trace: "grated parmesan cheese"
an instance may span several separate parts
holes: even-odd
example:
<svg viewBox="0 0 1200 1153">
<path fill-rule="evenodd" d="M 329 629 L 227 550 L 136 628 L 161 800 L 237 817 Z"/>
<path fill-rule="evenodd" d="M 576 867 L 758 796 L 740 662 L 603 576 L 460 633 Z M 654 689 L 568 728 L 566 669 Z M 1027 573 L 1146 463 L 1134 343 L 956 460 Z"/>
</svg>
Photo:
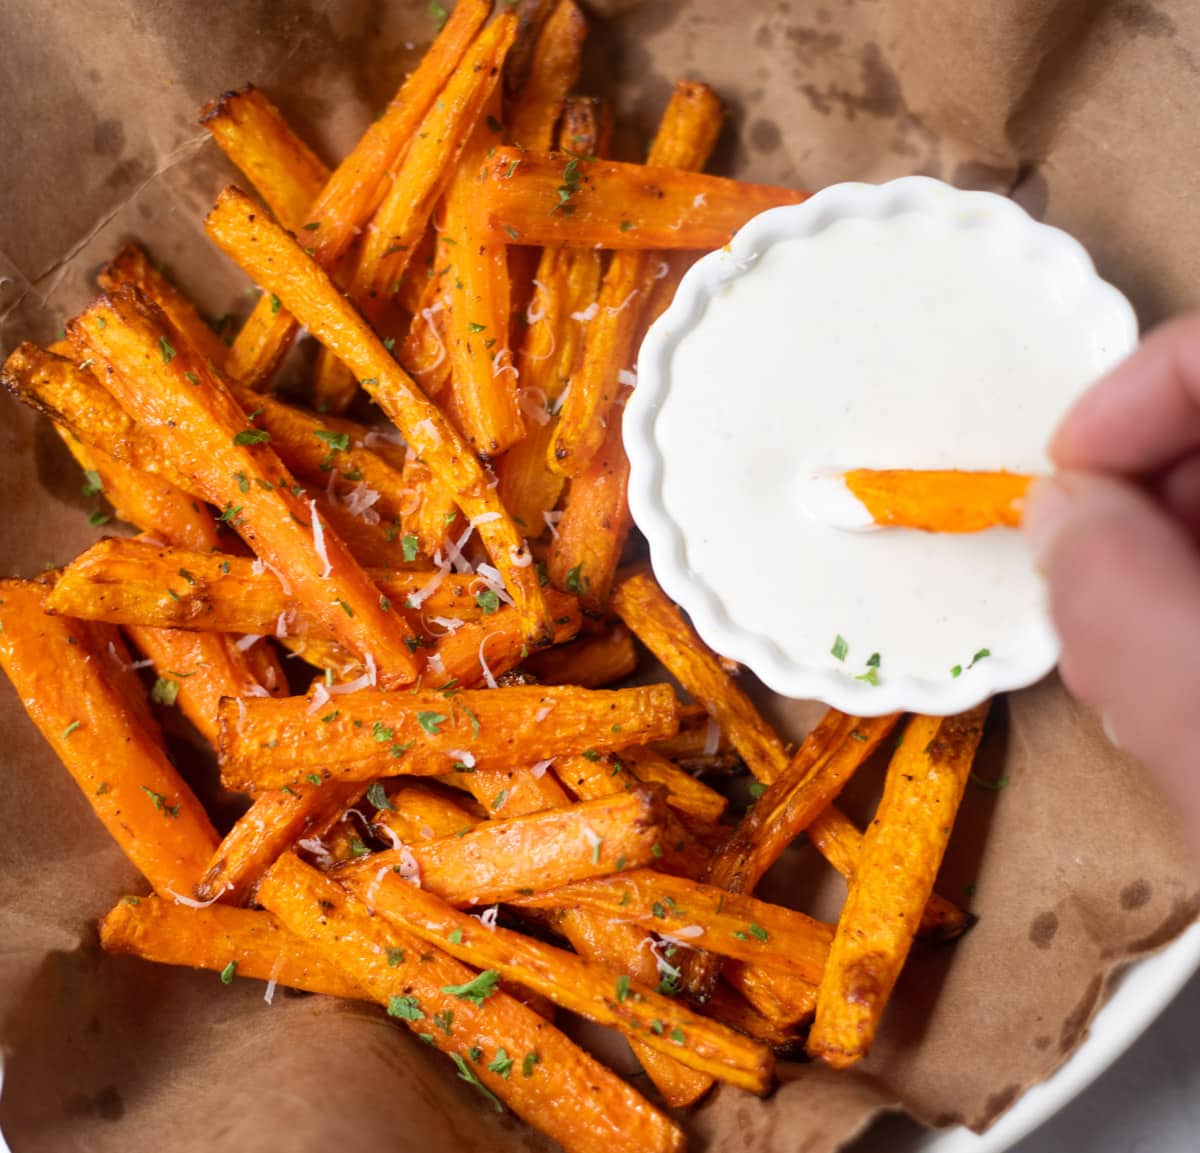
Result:
<svg viewBox="0 0 1200 1153">
<path fill-rule="evenodd" d="M 329 692 L 323 681 L 318 681 L 312 695 L 312 699 L 309 706 L 306 711 L 307 715 L 311 715 L 325 705 L 332 698 Z"/>
<path fill-rule="evenodd" d="M 326 550 L 323 530 L 317 510 L 315 500 L 309 499 L 310 514 L 312 519 L 312 531 L 315 549 L 319 558 L 325 566 L 322 577 L 327 578 L 331 574 L 332 566 L 328 557 Z"/>
<path fill-rule="evenodd" d="M 584 323 L 590 322 L 597 315 L 600 306 L 598 301 L 593 301 L 586 309 L 571 313 L 571 319 Z"/>
</svg>

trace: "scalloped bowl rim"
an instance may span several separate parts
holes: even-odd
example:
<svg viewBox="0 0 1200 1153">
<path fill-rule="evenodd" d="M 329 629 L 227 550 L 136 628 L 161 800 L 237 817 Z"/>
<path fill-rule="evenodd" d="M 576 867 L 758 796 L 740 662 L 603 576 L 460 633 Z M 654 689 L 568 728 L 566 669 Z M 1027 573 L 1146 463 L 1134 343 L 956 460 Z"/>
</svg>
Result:
<svg viewBox="0 0 1200 1153">
<path fill-rule="evenodd" d="M 629 503 L 634 519 L 649 541 L 653 569 L 663 590 L 688 612 L 700 636 L 715 650 L 751 669 L 771 689 L 793 699 L 815 699 L 855 715 L 874 716 L 902 710 L 940 716 L 965 711 L 991 696 L 1032 685 L 1052 670 L 1058 660 L 1059 642 L 1046 612 L 1035 622 L 1030 643 L 1017 655 L 993 657 L 974 666 L 969 676 L 932 680 L 896 674 L 871 687 L 837 670 L 810 665 L 783 650 L 772 638 L 737 625 L 719 595 L 688 567 L 685 534 L 666 509 L 662 497 L 664 463 L 654 432 L 660 405 L 670 386 L 670 359 L 679 341 L 696 325 L 712 292 L 750 269 L 761 252 L 774 242 L 813 234 L 844 218 L 884 218 L 911 212 L 925 212 L 1013 235 L 1040 259 L 1039 263 L 1083 300 L 1116 349 L 1127 353 L 1137 344 L 1138 328 L 1134 310 L 1122 293 L 1099 276 L 1085 248 L 1066 232 L 1033 220 L 1019 205 L 995 193 L 961 190 L 930 177 L 911 176 L 880 184 L 846 183 L 829 186 L 799 204 L 770 209 L 749 220 L 726 247 L 703 256 L 684 275 L 672 303 L 648 330 L 638 355 L 638 383 L 625 409 L 623 437 L 630 464 Z"/>
</svg>

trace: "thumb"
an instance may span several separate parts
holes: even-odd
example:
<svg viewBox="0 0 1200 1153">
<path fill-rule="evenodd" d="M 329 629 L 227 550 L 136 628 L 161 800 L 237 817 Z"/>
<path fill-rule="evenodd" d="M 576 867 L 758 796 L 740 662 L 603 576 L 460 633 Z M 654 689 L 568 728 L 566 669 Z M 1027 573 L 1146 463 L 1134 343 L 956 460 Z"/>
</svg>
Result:
<svg viewBox="0 0 1200 1153">
<path fill-rule="evenodd" d="M 1062 642 L 1061 674 L 1072 692 L 1101 711 L 1119 743 L 1159 776 L 1164 786 L 1182 803 L 1195 839 L 1200 838 L 1200 554 L 1191 536 L 1141 489 L 1115 479 L 1084 473 L 1064 473 L 1035 485 L 1027 499 L 1023 528 L 1049 585 L 1051 612 Z"/>
</svg>

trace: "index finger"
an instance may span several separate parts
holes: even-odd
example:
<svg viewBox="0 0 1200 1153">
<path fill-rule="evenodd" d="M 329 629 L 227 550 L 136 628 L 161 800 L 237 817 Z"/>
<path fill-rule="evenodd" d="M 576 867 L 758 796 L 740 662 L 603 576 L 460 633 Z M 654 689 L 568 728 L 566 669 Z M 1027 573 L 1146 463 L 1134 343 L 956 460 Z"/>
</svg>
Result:
<svg viewBox="0 0 1200 1153">
<path fill-rule="evenodd" d="M 1068 413 L 1051 444 L 1051 455 L 1059 466 L 1073 469 L 1140 474 L 1159 470 L 1200 445 L 1200 311 L 1168 322 L 1153 332 L 1133 353 L 1084 395 Z"/>
</svg>

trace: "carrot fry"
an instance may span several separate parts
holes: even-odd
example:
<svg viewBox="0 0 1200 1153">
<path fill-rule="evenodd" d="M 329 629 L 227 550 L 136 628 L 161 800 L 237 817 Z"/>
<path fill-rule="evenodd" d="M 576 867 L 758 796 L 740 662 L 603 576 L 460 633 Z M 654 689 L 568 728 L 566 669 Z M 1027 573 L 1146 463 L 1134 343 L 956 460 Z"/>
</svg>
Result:
<svg viewBox="0 0 1200 1153">
<path fill-rule="evenodd" d="M 135 243 L 128 243 L 97 274 L 98 283 L 105 293 L 115 293 L 123 284 L 135 284 L 151 300 L 161 308 L 175 327 L 186 334 L 199 353 L 218 366 L 223 364 L 228 350 L 215 331 L 202 318 L 190 301 L 149 258 L 144 250 Z"/>
<path fill-rule="evenodd" d="M 557 532 L 547 559 L 547 571 L 554 586 L 577 592 L 584 610 L 594 615 L 606 610 L 617 569 L 632 522 L 627 497 L 629 466 L 622 439 L 623 414 L 617 405 L 607 416 L 608 427 L 598 451 L 584 470 L 570 482 Z"/>
<path fill-rule="evenodd" d="M 126 631 L 134 645 L 144 657 L 152 661 L 158 677 L 154 697 L 166 705 L 175 704 L 206 740 L 215 745 L 218 738 L 218 706 L 221 699 L 251 697 L 267 690 L 260 687 L 244 654 L 227 638 L 218 634 L 154 628 L 128 627 Z M 286 682 L 281 669 L 277 675 L 276 691 L 286 691 Z"/>
<path fill-rule="evenodd" d="M 584 909 L 560 910 L 553 923 L 580 956 L 663 992 L 667 991 L 660 978 L 658 955 L 651 950 L 652 939 L 642 928 Z M 674 1057 L 649 1046 L 630 1036 L 628 1041 L 634 1054 L 669 1106 L 679 1108 L 694 1104 L 713 1086 L 713 1077 L 681 1063 Z M 663 959 L 664 973 L 670 973 L 669 961 Z"/>
<path fill-rule="evenodd" d="M 485 28 L 464 55 L 438 99 L 422 120 L 364 237 L 347 288 L 350 300 L 372 320 L 378 323 L 385 304 L 390 301 L 426 229 L 436 203 L 451 182 L 457 161 L 499 82 L 501 67 L 516 31 L 515 17 L 507 13 Z M 357 385 L 353 373 L 326 354 L 319 365 L 314 384 L 319 408 L 340 412 L 351 400 Z M 464 167 L 472 164 L 468 151 L 463 160 Z"/>
<path fill-rule="evenodd" d="M 308 212 L 301 229 L 319 267 L 332 270 L 383 198 L 386 177 L 491 11 L 491 0 L 461 0 L 417 68 L 409 75 L 381 118 L 372 124 L 334 172 Z M 263 295 L 230 351 L 226 366 L 231 376 L 257 391 L 264 391 L 295 337 L 299 324 L 282 308 L 276 309 L 269 293 Z"/>
<path fill-rule="evenodd" d="M 299 230 L 310 218 L 308 212 L 330 179 L 329 169 L 291 128 L 281 111 L 253 84 L 225 93 L 200 109 L 199 122 L 211 135 L 230 161 L 243 172 L 280 222 L 289 230 Z"/>
<path fill-rule="evenodd" d="M 501 146 L 489 160 L 488 179 L 481 184 L 476 204 L 483 236 L 491 242 L 546 246 L 559 244 L 616 249 L 678 249 L 709 250 L 722 247 L 744 223 L 769 208 L 802 202 L 809 194 L 796 190 L 748 183 L 727 178 L 663 167 L 602 160 L 579 163 L 572 183 L 571 214 L 561 213 L 559 188 L 564 188 L 564 159 L 559 155 Z"/>
<path fill-rule="evenodd" d="M 328 958 L 325 951 L 290 933 L 269 912 L 216 905 L 198 909 L 188 908 L 165 898 L 128 896 L 119 901 L 100 923 L 100 942 L 106 952 L 135 956 L 152 962 L 203 969 L 245 977 L 274 982 L 292 988 L 344 998 L 367 999 L 367 993 Z"/>
<path fill-rule="evenodd" d="M 602 271 L 600 251 L 556 246 L 542 250 L 533 281 L 533 293 L 524 314 L 526 328 L 519 355 L 518 405 L 526 419 L 527 435 L 504 455 L 497 465 L 500 498 L 532 537 L 542 534 L 543 525 L 549 526 L 564 485 L 564 477 L 548 466 L 547 456 L 556 426 L 550 408 L 558 404 L 574 370 L 587 326 L 585 318 L 597 311 Z M 560 137 L 563 151 L 573 155 L 602 154 L 598 105 L 591 102 L 568 102 Z"/>
<path fill-rule="evenodd" d="M 456 774 L 440 778 L 444 784 L 461 788 L 469 792 L 489 816 L 495 817 L 502 807 L 507 817 L 519 816 L 568 805 L 572 800 L 551 773 L 547 772 L 539 776 L 524 768 L 510 769 L 479 769 L 469 774 Z"/>
<path fill-rule="evenodd" d="M 982 733 L 987 704 L 959 716 L 946 718 L 915 716 L 909 723 L 889 766 L 883 796 L 865 837 L 819 990 L 816 1016 L 807 1044 L 808 1052 L 836 1068 L 846 1068 L 868 1054 L 886 1005 L 912 944 L 921 912 L 929 899 Z"/>
<path fill-rule="evenodd" d="M 80 440 L 62 426 L 56 425 L 61 438 L 85 473 L 89 487 L 96 487 L 112 505 L 118 518 L 145 532 L 157 532 L 168 536 L 188 549 L 207 552 L 221 547 L 216 525 L 207 507 L 163 477 L 146 472 L 112 456 L 103 450 Z"/>
<path fill-rule="evenodd" d="M 502 453 L 523 438 L 526 429 L 517 401 L 517 372 L 509 342 L 511 295 L 505 246 L 501 243 L 484 243 L 479 239 L 473 209 L 474 185 L 484 167 L 494 133 L 485 125 L 477 129 L 465 152 L 461 169 L 446 198 L 445 238 L 452 240 L 449 302 L 446 330 L 454 393 L 461 416 L 460 429 L 474 450 L 489 459 Z"/>
<path fill-rule="evenodd" d="M 381 867 L 414 870 L 422 888 L 455 905 L 468 906 L 514 901 L 524 891 L 570 884 L 572 880 L 601 877 L 623 867 L 636 868 L 653 860 L 653 847 L 661 839 L 664 808 L 659 794 L 645 789 L 635 793 L 622 794 L 505 820 L 486 820 L 468 831 L 429 841 L 416 841 L 400 849 L 374 854 L 340 870 L 339 880 L 376 875 Z"/>
<path fill-rule="evenodd" d="M 700 1071 L 758 1093 L 766 1092 L 773 1069 L 773 1059 L 766 1048 L 694 1013 L 681 1004 L 637 982 L 564 951 L 503 928 L 486 929 L 470 915 L 459 912 L 433 894 L 417 888 L 390 871 L 381 877 L 359 876 L 347 880 L 349 888 L 373 907 L 377 914 L 468 963 L 520 982 L 566 1008 L 601 1024 L 612 1026 Z"/>
<path fill-rule="evenodd" d="M 817 984 L 805 978 L 757 964 L 750 964 L 730 959 L 723 965 L 722 976 L 732 989 L 744 998 L 752 1008 L 779 1029 L 788 1030 L 799 1028 L 812 1019 L 817 1000 Z"/>
<path fill-rule="evenodd" d="M 834 799 L 848 780 L 896 725 L 898 715 L 863 720 L 831 709 L 798 749 L 785 772 L 766 790 L 709 861 L 703 875 L 706 882 L 732 893 L 749 893 L 797 835 Z M 715 985 L 720 971 L 720 961 L 710 952 L 691 955 L 683 966 L 685 987 L 693 998 L 702 1003 Z"/>
<path fill-rule="evenodd" d="M 588 326 L 582 359 L 572 379 L 572 386 L 565 399 L 547 460 L 549 468 L 575 478 L 582 476 L 605 442 L 605 428 L 620 385 L 620 373 L 631 368 L 634 358 L 633 342 L 658 275 L 659 258 L 654 253 L 618 252 L 613 256 L 602 285 L 598 310 Z M 701 83 L 685 81 L 677 84 L 648 155 L 651 165 L 684 170 L 698 170 L 706 164 L 723 122 L 723 111 L 714 92 Z M 573 221 L 578 211 L 571 190 L 577 186 L 581 161 L 573 160 L 564 172 L 561 203 Z M 624 456 L 619 440 L 608 447 L 614 473 L 621 471 L 618 459 Z M 608 505 L 609 514 L 616 502 L 613 498 Z"/>
<path fill-rule="evenodd" d="M 650 748 L 634 747 L 623 751 L 620 755 L 621 764 L 637 780 L 647 784 L 658 784 L 666 788 L 668 803 L 677 810 L 701 822 L 714 823 L 720 820 L 729 804 L 727 798 L 696 779 Z"/>
<path fill-rule="evenodd" d="M 478 525 L 481 537 L 522 616 L 527 643 L 536 648 L 547 642 L 553 632 L 551 615 L 523 540 L 492 489 L 482 467 L 438 408 L 424 397 L 319 267 L 278 227 L 266 220 L 251 201 L 236 189 L 226 189 L 206 221 L 210 235 L 256 279 L 279 294 L 309 330 L 355 370 L 373 398 L 400 429 L 414 452 L 422 456 L 454 497 L 462 511 Z"/>
<path fill-rule="evenodd" d="M 527 764 L 565 754 L 619 748 L 671 732 L 676 725 L 674 692 L 666 685 L 613 690 L 588 690 L 565 687 L 518 686 L 478 691 L 361 692 L 343 699 L 333 720 L 324 723 L 311 709 L 312 695 L 281 700 L 226 701 L 222 706 L 221 761 L 227 784 L 235 788 L 270 788 L 290 784 L 310 770 L 334 779 L 364 779 L 396 772 L 430 775 L 449 772 L 467 750 L 479 768 L 501 768 L 510 763 Z"/>
<path fill-rule="evenodd" d="M 505 898 L 515 906 L 545 909 L 587 908 L 614 918 L 628 919 L 690 949 L 706 949 L 716 954 L 796 974 L 815 984 L 821 979 L 834 928 L 794 911 L 750 897 L 728 893 L 716 887 L 646 869 L 637 869 L 592 880 L 582 881 L 559 888 L 540 887 L 535 894 Z"/>
<path fill-rule="evenodd" d="M 281 571 L 314 618 L 358 657 L 376 659 L 383 684 L 401 684 L 416 677 L 415 661 L 406 641 L 413 634 L 400 616 L 383 611 L 377 591 L 342 541 L 321 521 L 312 502 L 307 507 L 291 492 L 290 478 L 269 442 L 269 434 L 253 426 L 220 379 L 178 332 L 169 328 L 164 314 L 129 287 L 110 298 L 102 298 L 69 324 L 73 342 L 110 367 L 109 385 L 125 408 L 144 417 L 143 423 L 193 476 L 206 499 L 224 510 L 222 518 L 244 536 L 267 563 Z"/>
<path fill-rule="evenodd" d="M 111 630 L 45 614 L 42 610 L 43 587 L 28 581 L 0 581 L 0 665 L 9 677 L 30 716 L 82 790 L 90 805 L 128 858 L 158 892 L 186 894 L 218 842 L 202 806 L 168 760 L 157 734 L 142 722 L 147 706 L 131 704 L 126 694 L 134 685 L 128 677 L 114 677 L 109 658 L 92 659 L 106 648 L 105 638 L 116 639 Z"/>
<path fill-rule="evenodd" d="M 947 533 L 973 533 L 1000 526 L 1019 527 L 1023 500 L 1033 477 L 1009 472 L 974 472 L 947 470 L 886 470 L 854 469 L 841 474 L 845 485 L 864 506 L 877 525 Z"/>
<path fill-rule="evenodd" d="M 508 136 L 513 144 L 536 150 L 549 150 L 566 95 L 577 82 L 581 66 L 583 45 L 588 31 L 586 17 L 573 0 L 558 0 L 542 26 L 534 45 L 528 74 L 512 109 Z"/>
<path fill-rule="evenodd" d="M 572 683 L 587 688 L 602 688 L 632 674 L 637 666 L 638 658 L 631 634 L 621 624 L 611 624 L 601 632 L 587 635 L 569 644 L 547 649 L 533 655 L 523 667 L 541 683 L 550 684 Z"/>
<path fill-rule="evenodd" d="M 706 1015 L 765 1043 L 777 1052 L 790 1050 L 802 1041 L 803 1035 L 797 1028 L 782 1025 L 760 1013 L 724 981 L 719 981 L 705 1007 Z M 812 999 L 815 1005 L 815 989 Z"/>
<path fill-rule="evenodd" d="M 452 836 L 479 823 L 479 819 L 470 810 L 442 793 L 415 781 L 403 781 L 387 794 L 387 807 L 376 809 L 372 823 L 373 827 L 383 827 L 402 842 L 415 843 Z"/>
<path fill-rule="evenodd" d="M 782 743 L 745 694 L 735 684 L 719 659 L 710 651 L 649 574 L 638 572 L 617 583 L 612 596 L 612 609 L 683 686 L 694 701 L 700 701 L 756 777 L 768 785 L 787 768 L 788 758 Z"/>
<path fill-rule="evenodd" d="M 319 785 L 307 780 L 286 790 L 267 790 L 258 795 L 249 809 L 233 826 L 217 848 L 195 887 L 195 896 L 202 900 L 220 899 L 230 904 L 243 903 L 263 873 L 280 854 L 341 811 L 355 804 L 365 788 L 357 782 L 347 784 L 328 782 Z"/>
<path fill-rule="evenodd" d="M 450 379 L 451 364 L 446 345 L 446 309 L 449 298 L 449 273 L 436 272 L 426 280 L 419 302 L 413 310 L 408 334 L 397 349 L 397 358 L 426 395 L 432 399 L 439 399 Z M 406 277 L 404 283 L 408 282 L 411 277 Z"/>
<path fill-rule="evenodd" d="M 664 741 L 654 742 L 653 749 L 669 759 L 677 761 L 688 761 L 706 757 L 717 757 L 731 752 L 732 746 L 718 725 L 708 714 L 703 705 L 682 705 L 680 712 L 680 729 L 677 735 Z"/>
<path fill-rule="evenodd" d="M 396 925 L 389 925 L 335 883 L 286 854 L 270 869 L 259 891 L 260 900 L 295 934 L 315 946 L 345 970 L 375 1000 L 456 1061 L 462 1075 L 546 1134 L 570 1153 L 682 1153 L 683 1139 L 678 1129 L 631 1088 L 532 1011 L 494 984 L 494 973 L 481 981 L 478 997 L 457 995 L 483 977 L 442 952 L 442 939 L 430 948 Z M 570 1100 L 571 1108 L 547 1108 L 547 1101 Z M 467 923 L 484 932 L 472 918 Z"/>
</svg>

